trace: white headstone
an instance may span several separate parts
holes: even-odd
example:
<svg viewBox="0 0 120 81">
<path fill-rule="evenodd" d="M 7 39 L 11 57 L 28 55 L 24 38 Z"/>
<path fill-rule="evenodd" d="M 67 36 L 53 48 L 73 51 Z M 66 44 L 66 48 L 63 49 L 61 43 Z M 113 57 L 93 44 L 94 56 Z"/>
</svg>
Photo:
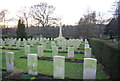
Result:
<svg viewBox="0 0 120 81">
<path fill-rule="evenodd" d="M 30 44 L 31 40 L 30 38 L 26 41 L 28 41 L 28 44 Z"/>
<path fill-rule="evenodd" d="M 9 41 L 9 48 L 12 48 L 12 41 Z"/>
<path fill-rule="evenodd" d="M 0 38 L 0 44 L 2 47 L 2 42 L 3 42 L 2 38 Z"/>
<path fill-rule="evenodd" d="M 14 71 L 15 67 L 14 66 L 14 53 L 12 52 L 8 52 L 4 53 L 6 54 L 6 67 L 8 72 L 13 71 Z"/>
<path fill-rule="evenodd" d="M 27 55 L 28 65 L 28 74 L 37 75 L 38 75 L 37 66 L 37 62 L 38 58 L 37 60 L 37 54 L 29 54 Z"/>
<path fill-rule="evenodd" d="M 74 58 L 74 47 L 68 47 L 68 58 Z"/>
<path fill-rule="evenodd" d="M 54 56 L 53 59 L 53 77 L 56 79 L 64 79 L 65 69 L 65 57 L 63 56 Z"/>
<path fill-rule="evenodd" d="M 2 47 L 5 47 L 5 41 L 2 41 Z"/>
<path fill-rule="evenodd" d="M 60 47 L 62 47 L 62 41 L 61 40 L 57 40 L 57 45 Z"/>
<path fill-rule="evenodd" d="M 55 42 L 53 40 L 51 43 L 51 48 L 54 46 L 56 46 Z"/>
<path fill-rule="evenodd" d="M 30 53 L 30 47 L 31 46 L 27 45 L 24 47 L 25 55 L 26 55 Z"/>
<path fill-rule="evenodd" d="M 89 43 L 87 39 L 85 39 L 85 44 L 88 44 Z"/>
<path fill-rule="evenodd" d="M 69 40 L 66 40 L 66 47 L 70 47 L 69 42 Z"/>
<path fill-rule="evenodd" d="M 25 47 L 27 44 L 27 42 L 24 38 L 23 43 Z"/>
<path fill-rule="evenodd" d="M 21 38 L 17 39 L 20 41 L 21 41 Z"/>
<path fill-rule="evenodd" d="M 49 42 L 49 40 L 47 38 L 46 41 L 47 45 Z"/>
<path fill-rule="evenodd" d="M 85 48 L 90 48 L 90 45 L 89 44 L 85 44 Z"/>
<path fill-rule="evenodd" d="M 30 42 L 30 46 L 34 47 L 32 46 L 34 46 L 34 41 L 32 39 Z"/>
<path fill-rule="evenodd" d="M 83 75 L 83 79 L 96 79 L 96 71 L 97 63 L 97 59 L 91 58 L 84 58 L 84 66 Z"/>
<path fill-rule="evenodd" d="M 13 46 L 15 44 L 15 40 L 13 40 L 15 39 L 11 40 Z"/>
<path fill-rule="evenodd" d="M 17 41 L 16 44 L 16 48 L 19 49 L 20 47 L 20 41 Z"/>
<path fill-rule="evenodd" d="M 57 46 L 53 46 L 52 48 L 52 52 L 53 56 L 56 56 L 58 53 L 58 47 Z"/>
<path fill-rule="evenodd" d="M 36 38 L 36 43 L 39 43 L 39 38 Z"/>
<path fill-rule="evenodd" d="M 46 50 L 46 44 L 47 43 L 43 42 L 43 50 Z"/>
<path fill-rule="evenodd" d="M 62 40 L 62 51 L 66 51 L 66 40 Z"/>
<path fill-rule="evenodd" d="M 92 52 L 91 48 L 85 48 L 84 58 L 85 57 L 86 58 L 90 58 L 91 56 L 91 50 Z"/>
<path fill-rule="evenodd" d="M 53 39 L 54 38 L 51 38 L 51 42 Z"/>
<path fill-rule="evenodd" d="M 43 45 L 43 40 L 42 38 L 39 42 L 39 44 Z"/>
<path fill-rule="evenodd" d="M 74 41 L 74 50 L 77 51 L 78 45 L 79 45 L 76 39 Z"/>
<path fill-rule="evenodd" d="M 43 50 L 44 52 L 43 47 L 42 45 L 40 46 L 38 46 L 38 56 L 41 57 L 43 56 Z"/>
<path fill-rule="evenodd" d="M 74 41 L 75 40 L 71 39 L 69 41 L 70 46 L 74 46 Z"/>
<path fill-rule="evenodd" d="M 7 37 L 6 44 L 9 45 L 9 43 L 10 39 L 8 38 Z"/>
<path fill-rule="evenodd" d="M 78 49 L 81 43 L 82 42 L 78 39 L 76 39 L 76 44 L 75 42 L 76 48 L 77 49 Z"/>
</svg>

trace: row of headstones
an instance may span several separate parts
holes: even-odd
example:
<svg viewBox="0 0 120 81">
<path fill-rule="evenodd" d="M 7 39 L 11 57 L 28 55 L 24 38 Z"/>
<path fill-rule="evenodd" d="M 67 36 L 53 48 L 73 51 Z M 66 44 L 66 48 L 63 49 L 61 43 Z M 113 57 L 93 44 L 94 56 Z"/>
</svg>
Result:
<svg viewBox="0 0 120 81">
<path fill-rule="evenodd" d="M 1 38 L 0 40 L 0 44 L 1 48 L 4 47 L 6 46 L 4 45 L 8 45 L 8 48 L 12 48 L 13 45 L 16 45 L 16 48 L 19 49 L 21 45 L 22 46 L 28 45 L 33 46 L 38 43 L 39 44 L 43 44 L 45 41 L 45 43 L 49 43 L 49 38 L 47 39 L 45 38 L 41 39 L 43 38 L 39 39 L 39 38 L 34 39 L 36 38 L 25 40 L 27 39 L 23 39 L 23 41 L 21 41 L 20 37 L 17 41 L 16 37 L 15 39 L 11 38 L 12 39 L 6 38 L 8 39 L 4 39 L 4 42 Z"/>
<path fill-rule="evenodd" d="M 65 43 L 60 44 L 62 45 L 62 48 L 63 50 L 66 50 L 66 48 L 68 48 L 68 57 L 72 57 L 73 58 L 74 57 L 74 52 L 76 49 L 79 48 L 80 45 L 82 41 L 83 42 L 82 38 L 81 40 L 77 40 L 76 44 L 75 44 L 75 42 L 76 40 L 73 40 L 72 42 L 68 43 L 68 47 L 66 47 Z M 87 39 L 85 39 L 85 44 L 84 44 L 84 48 L 85 50 L 84 50 L 84 56 L 85 58 L 91 58 L 91 54 L 92 54 L 92 48 L 91 49 L 89 43 Z M 58 49 L 57 45 L 54 43 L 54 41 L 51 43 L 51 46 L 53 51 L 55 50 L 57 51 Z M 69 44 L 75 44 L 75 45 L 69 45 Z M 65 41 L 65 40 L 62 40 Z M 76 47 L 78 47 L 76 48 Z M 69 40 L 68 40 L 69 41 Z M 71 41 L 71 40 L 70 40 Z M 60 42 L 60 41 L 59 41 Z M 75 46 L 76 45 L 76 46 Z"/>
<path fill-rule="evenodd" d="M 97 63 L 97 59 L 93 58 L 91 58 L 92 52 L 92 48 L 90 48 L 90 45 L 88 40 L 86 39 L 85 38 L 85 43 L 84 48 L 85 46 L 84 50 L 85 48 L 84 55 L 85 59 L 84 57 L 84 64 L 85 62 L 84 66 L 83 75 L 83 79 L 95 79 L 96 77 L 96 73 Z"/>
<path fill-rule="evenodd" d="M 17 49 L 18 48 L 22 45 L 24 46 L 28 44 L 32 46 L 33 46 L 38 43 L 41 44 L 43 44 L 45 41 L 45 43 L 49 43 L 49 39 L 50 41 L 49 37 L 48 39 L 44 38 L 39 38 L 41 39 L 38 38 L 34 39 L 36 38 L 28 39 L 29 40 L 23 39 L 23 41 L 21 41 L 20 37 L 18 40 L 15 38 L 13 39 L 12 37 L 11 39 L 7 38 L 8 39 L 4 39 L 4 42 L 1 38 L 0 41 L 0 46 L 5 47 L 3 46 L 8 45 L 10 49 L 12 46 L 12 45 L 16 45 Z M 59 39 L 57 42 L 58 47 L 59 46 L 64 48 L 65 46 L 73 46 L 77 49 L 78 48 L 80 44 L 83 39 L 79 40 L 80 39 L 71 39 L 69 40 L 65 41 L 67 40 L 60 41 Z M 64 47 L 63 47 L 63 46 L 64 46 Z"/>
<path fill-rule="evenodd" d="M 78 48 L 80 45 L 80 43 L 84 40 L 82 39 L 79 40 L 79 39 L 74 40 L 76 39 L 69 39 L 71 40 L 67 40 L 59 41 L 61 40 L 56 41 L 59 42 L 57 44 L 58 46 L 62 45 L 62 48 L 65 52 L 66 50 L 66 46 L 70 47 L 73 46 L 75 51 L 76 47 Z M 41 42 L 39 42 L 39 38 L 38 37 L 35 41 L 34 37 L 31 41 L 31 39 L 28 39 L 28 40 L 30 44 L 30 46 L 33 46 L 37 40 L 37 42 L 41 43 L 40 44 L 44 46 L 44 50 L 46 47 L 46 43 L 44 43 L 44 40 L 48 40 L 44 38 L 43 41 L 41 37 L 40 41 Z M 16 40 L 16 38 L 14 39 L 8 39 L 4 40 L 7 41 L 5 42 L 9 44 L 9 47 L 10 49 L 15 42 Z M 16 42 L 16 46 L 19 50 L 20 46 L 20 43 L 21 39 L 17 39 L 19 40 Z M 53 41 L 51 44 L 52 49 L 55 45 L 56 47 L 56 45 Z M 23 40 L 25 47 L 27 44 L 27 42 L 24 38 Z M 71 50 L 73 49 L 71 48 L 70 48 Z M 49 38 L 48 41 L 49 43 Z M 86 40 L 85 39 L 85 41 L 86 41 Z M 34 43 L 34 44 L 33 45 L 33 43 Z M 61 43 L 62 43 L 62 44 L 61 45 Z"/>
<path fill-rule="evenodd" d="M 84 53 L 84 57 L 87 58 L 91 58 L 92 50 L 92 48 L 91 48 L 89 43 L 87 39 L 85 39 L 85 41 L 84 48 L 85 46 L 84 50 L 85 48 Z"/>
<path fill-rule="evenodd" d="M 75 50 L 79 48 L 80 44 L 83 40 L 83 39 L 78 40 L 80 39 L 71 39 L 69 40 L 64 40 L 62 41 L 58 40 L 57 42 L 57 46 L 60 47 L 62 47 L 62 50 L 65 51 L 66 51 L 66 48 L 70 48 L 67 50 L 71 49 L 69 50 L 73 50 L 74 47 L 74 51 Z M 48 39 L 44 38 L 45 39 L 40 38 L 42 39 L 36 38 L 37 39 L 32 38 L 34 39 L 28 39 L 28 41 L 25 40 L 27 39 L 23 39 L 23 45 L 26 46 L 28 44 L 30 44 L 30 46 L 34 46 L 37 42 L 38 43 L 41 45 L 43 45 L 45 51 L 46 47 L 46 43 L 49 43 L 49 37 Z M 20 49 L 21 44 L 21 40 L 19 37 L 18 42 L 16 38 L 15 39 L 11 38 L 12 39 L 6 38 L 8 39 L 4 39 L 6 40 L 1 42 L 3 42 L 2 47 L 6 46 L 5 45 L 5 41 L 8 46 L 9 44 L 9 48 L 12 48 L 12 44 L 13 46 L 16 42 L 16 48 L 19 49 Z M 56 48 L 56 46 L 55 48 L 56 44 L 52 41 L 51 46 L 52 50 Z M 72 53 L 72 58 L 74 56 L 72 52 L 71 55 Z"/>
<path fill-rule="evenodd" d="M 57 42 L 57 46 L 54 41 L 52 41 L 51 46 L 53 52 L 53 56 L 54 55 L 58 54 L 58 47 L 56 47 L 62 45 L 62 48 L 65 52 L 68 45 L 68 57 L 74 57 L 74 51 L 76 47 L 79 48 L 80 44 L 83 40 L 83 39 L 78 40 L 80 39 L 71 39 L 69 40 L 64 40 L 62 41 L 58 40 Z M 38 51 L 38 53 L 40 56 L 44 56 L 43 55 L 42 49 L 45 50 L 46 48 L 46 43 L 43 43 L 45 42 L 43 41 L 48 39 L 40 39 L 40 44 L 43 45 L 43 49 L 40 45 L 38 49 L 41 51 Z M 11 46 L 15 43 L 16 39 L 17 38 L 13 39 L 6 39 L 4 40 L 8 42 L 5 42 L 9 44 L 9 47 L 13 47 Z M 90 58 L 90 56 L 91 48 L 86 48 L 85 53 L 85 57 L 88 57 L 88 54 Z M 25 55 L 28 51 L 29 54 L 30 51 L 26 49 L 30 49 L 28 45 L 27 46 L 26 41 L 24 38 L 23 41 L 24 42 L 26 43 L 24 43 L 25 47 Z M 16 46 L 19 50 L 20 46 L 20 43 L 21 39 L 17 39 L 19 40 L 16 42 Z M 28 41 L 34 41 L 33 42 L 37 41 L 38 43 L 39 39 L 38 37 L 35 41 L 34 37 L 32 40 L 30 39 L 28 39 Z M 41 52 L 41 55 L 40 54 L 39 52 Z M 48 41 L 49 43 L 49 38 Z M 33 43 L 32 46 L 34 45 Z M 86 43 L 86 40 L 85 41 Z M 86 44 L 85 45 L 86 47 Z"/>
<path fill-rule="evenodd" d="M 62 45 L 62 49 L 63 51 L 66 51 L 66 48 L 68 47 L 68 57 L 74 57 L 74 51 L 75 49 L 79 48 L 80 44 L 83 41 L 83 39 L 81 39 L 79 40 L 79 39 L 77 39 L 75 40 L 75 39 L 70 39 L 70 40 L 63 40 L 63 41 L 60 41 L 60 40 L 57 41 L 57 46 L 56 45 L 54 41 L 52 41 L 51 46 L 53 52 L 53 55 L 58 53 L 58 52 L 57 46 L 61 46 Z M 31 40 L 31 39 L 28 39 L 29 42 L 30 42 L 31 45 L 30 46 L 32 45 L 33 46 L 34 44 L 33 44 L 33 41 L 35 43 L 35 41 L 39 42 L 40 44 L 43 45 L 43 48 L 40 45 L 39 48 L 38 48 L 40 51 L 41 52 L 41 55 L 40 54 L 38 51 L 38 54 L 41 56 L 42 55 L 43 57 L 42 48 L 44 50 L 46 49 L 46 43 L 44 42 L 44 40 L 48 40 L 49 43 L 49 39 L 45 39 L 45 38 L 44 39 L 41 38 L 41 39 L 38 38 L 35 40 L 34 38 Z M 85 57 L 91 57 L 91 48 L 89 47 L 89 44 L 88 41 L 85 39 L 85 53 L 84 53 L 85 54 Z M 7 43 L 9 44 L 9 48 L 11 48 L 12 46 L 15 42 L 17 39 L 15 38 L 15 39 L 5 39 L 6 42 Z M 20 48 L 20 41 L 21 41 L 21 39 L 18 39 L 18 41 L 16 42 L 16 46 L 19 49 Z M 23 42 L 25 42 L 24 45 L 25 45 L 25 48 L 26 48 L 25 51 L 27 51 L 29 53 L 29 50 L 28 51 L 26 49 L 31 49 L 26 47 L 29 47 L 29 46 L 27 46 L 26 41 L 25 39 L 23 39 Z M 39 41 L 40 40 L 40 42 Z M 76 48 L 76 47 L 78 47 Z M 1 40 L 2 41 L 2 40 Z M 31 42 L 30 41 L 31 41 Z M 62 43 L 62 44 L 61 44 Z M 74 48 L 74 49 L 73 49 Z M 25 54 L 26 54 L 26 53 Z"/>
<path fill-rule="evenodd" d="M 38 55 L 40 57 L 44 56 L 44 52 L 45 48 L 43 45 L 39 45 L 38 47 L 37 45 Z M 68 47 L 68 58 L 74 58 L 74 47 Z M 55 56 L 58 54 L 58 47 L 57 46 L 53 46 L 52 49 L 52 55 Z M 30 46 L 28 45 L 26 45 L 24 50 L 25 54 L 25 55 L 30 54 Z"/>
<path fill-rule="evenodd" d="M 54 56 L 53 59 L 53 78 L 60 79 L 64 79 L 65 77 L 65 57 L 63 56 Z M 97 60 L 93 58 L 84 58 L 84 62 L 83 73 L 83 79 L 96 79 L 96 70 Z M 28 74 L 37 75 L 38 75 L 37 67 L 37 63 L 38 59 L 37 58 L 37 54 L 29 54 L 27 55 L 28 69 Z M 12 52 L 6 52 L 6 65 L 7 71 L 14 71 L 15 68 L 14 63 L 15 59 L 14 58 L 14 53 Z"/>
<path fill-rule="evenodd" d="M 19 50 L 20 46 L 24 46 L 28 44 L 31 46 L 33 46 L 38 43 L 40 44 L 43 43 L 44 40 L 47 44 L 49 41 L 49 37 L 48 39 L 44 38 L 39 38 L 41 39 L 38 38 L 34 39 L 36 38 L 25 40 L 27 39 L 23 39 L 23 40 L 22 42 L 20 38 L 17 40 L 16 38 L 12 39 L 14 38 L 9 39 L 11 38 L 6 38 L 6 40 L 5 38 L 3 42 L 3 39 L 0 39 L 0 44 L 1 48 L 4 47 L 6 46 L 4 45 L 8 45 L 9 48 L 12 48 L 13 45 L 16 45 L 16 49 L 17 47 Z"/>
<path fill-rule="evenodd" d="M 44 45 L 39 45 L 41 46 L 37 46 L 38 54 L 39 57 L 41 57 L 45 55 L 43 54 L 45 49 L 46 49 L 46 46 Z M 68 58 L 74 58 L 74 47 L 68 47 L 68 51 L 67 49 L 68 54 Z M 85 47 L 84 56 L 86 58 L 90 58 L 91 56 L 91 50 L 92 52 L 91 48 Z M 54 45 L 52 47 L 52 55 L 54 56 L 58 54 L 58 46 Z M 30 46 L 28 45 L 26 45 L 24 51 L 25 51 L 25 55 L 30 54 Z M 85 46 L 88 45 L 90 44 L 85 44 Z"/>
<path fill-rule="evenodd" d="M 55 44 L 54 40 L 51 44 L 51 47 L 57 45 L 57 46 L 62 48 L 63 51 L 66 51 L 66 48 L 70 47 L 74 47 L 74 50 L 77 50 L 79 47 L 81 43 L 82 41 L 83 43 L 83 39 L 71 39 L 67 40 L 57 40 L 57 44 Z"/>
</svg>

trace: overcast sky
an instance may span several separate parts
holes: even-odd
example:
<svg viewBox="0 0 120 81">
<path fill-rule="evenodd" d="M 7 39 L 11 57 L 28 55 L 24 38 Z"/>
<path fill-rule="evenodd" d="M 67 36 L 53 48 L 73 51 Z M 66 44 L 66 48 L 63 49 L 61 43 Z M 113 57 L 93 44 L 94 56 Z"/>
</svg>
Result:
<svg viewBox="0 0 120 81">
<path fill-rule="evenodd" d="M 97 12 L 106 13 L 107 18 L 108 17 L 111 16 L 109 12 L 107 11 L 110 11 L 112 7 L 114 1 L 115 2 L 117 1 L 115 0 L 0 0 L 3 2 L 0 2 L 0 10 L 4 9 L 8 9 L 9 11 L 9 17 L 15 17 L 16 13 L 16 11 L 20 10 L 21 8 L 21 7 L 25 6 L 29 7 L 33 5 L 37 4 L 41 2 L 47 2 L 47 3 L 56 7 L 55 13 L 53 13 L 57 16 L 62 18 L 61 22 L 63 23 L 61 24 L 66 24 L 73 25 L 77 22 L 79 21 L 80 17 L 82 17 L 85 13 L 89 7 L 90 10 L 95 10 Z"/>
</svg>

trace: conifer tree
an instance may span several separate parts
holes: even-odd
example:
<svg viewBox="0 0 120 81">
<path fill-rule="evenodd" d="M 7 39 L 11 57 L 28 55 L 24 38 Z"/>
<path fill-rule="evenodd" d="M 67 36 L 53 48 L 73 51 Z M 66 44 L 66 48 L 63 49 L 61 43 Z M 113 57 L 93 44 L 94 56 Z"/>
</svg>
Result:
<svg viewBox="0 0 120 81">
<path fill-rule="evenodd" d="M 19 19 L 17 28 L 16 33 L 17 34 L 17 38 L 21 38 L 23 41 L 23 38 L 27 38 L 27 33 L 26 35 L 25 28 L 24 21 L 20 19 Z"/>
</svg>

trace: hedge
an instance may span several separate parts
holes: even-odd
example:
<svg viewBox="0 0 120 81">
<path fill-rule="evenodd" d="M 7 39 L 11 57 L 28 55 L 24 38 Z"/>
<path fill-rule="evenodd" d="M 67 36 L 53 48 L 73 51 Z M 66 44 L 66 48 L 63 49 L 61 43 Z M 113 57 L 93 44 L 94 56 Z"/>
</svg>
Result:
<svg viewBox="0 0 120 81">
<path fill-rule="evenodd" d="M 119 79 L 120 77 L 120 48 L 119 50 L 120 46 L 118 43 L 115 43 L 111 42 L 108 40 L 103 40 L 97 39 L 93 38 L 95 39 L 89 39 L 90 45 L 93 51 L 93 53 L 101 64 L 104 66 L 104 69 L 107 74 L 108 76 L 109 74 L 109 78 L 112 79 Z"/>
</svg>

